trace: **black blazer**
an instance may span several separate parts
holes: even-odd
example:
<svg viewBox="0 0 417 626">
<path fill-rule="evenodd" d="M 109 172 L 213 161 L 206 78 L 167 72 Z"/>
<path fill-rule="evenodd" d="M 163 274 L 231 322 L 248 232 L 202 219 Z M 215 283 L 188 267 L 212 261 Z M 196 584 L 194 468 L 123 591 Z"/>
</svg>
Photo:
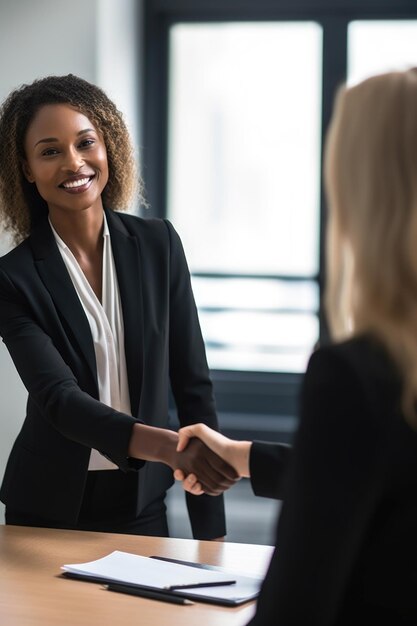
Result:
<svg viewBox="0 0 417 626">
<path fill-rule="evenodd" d="M 283 499 L 285 491 L 285 483 L 287 476 L 292 452 L 292 448 L 288 444 L 254 441 L 251 447 L 249 460 L 250 466 L 250 478 L 253 491 L 256 496 L 266 497 L 276 499 Z"/>
<path fill-rule="evenodd" d="M 71 524 L 76 523 L 83 495 L 91 446 L 100 450 L 123 470 L 139 469 L 138 512 L 173 483 L 172 472 L 163 464 L 138 462 L 127 458 L 127 450 L 133 424 L 138 421 L 165 429 L 168 425 L 168 395 L 170 382 L 181 425 L 202 421 L 217 429 L 217 419 L 204 348 L 185 257 L 179 237 L 169 221 L 139 218 L 106 210 L 122 303 L 128 380 L 133 417 L 116 411 L 99 402 L 94 349 L 88 322 L 54 239 L 48 220 L 43 221 L 24 242 L 0 259 L 0 332 L 28 392 L 27 415 L 10 455 L 0 493 L 1 501 L 15 510 Z M 186 495 L 194 537 L 206 539 L 225 534 L 223 501 L 221 497 L 193 497 Z"/>
<path fill-rule="evenodd" d="M 401 412 L 401 380 L 391 361 L 383 350 L 369 338 L 363 337 L 320 350 L 311 357 L 304 382 L 301 400 L 301 419 L 284 486 L 284 500 L 278 525 L 276 547 L 259 599 L 256 614 L 249 626 L 330 625 L 417 624 L 417 433 L 408 426 Z M 282 477 L 282 449 L 266 444 L 255 444 L 251 456 L 252 480 L 263 489 L 263 495 L 277 495 L 272 485 L 275 476 Z"/>
</svg>

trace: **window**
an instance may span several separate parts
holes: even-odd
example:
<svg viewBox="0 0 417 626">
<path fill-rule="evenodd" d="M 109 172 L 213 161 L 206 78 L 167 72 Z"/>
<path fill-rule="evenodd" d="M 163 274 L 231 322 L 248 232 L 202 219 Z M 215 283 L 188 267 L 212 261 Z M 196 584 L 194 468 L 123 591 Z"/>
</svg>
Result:
<svg viewBox="0 0 417 626">
<path fill-rule="evenodd" d="M 356 83 L 374 74 L 395 70 L 403 70 L 417 65 L 417 20 L 388 20 L 370 21 L 354 21 L 349 24 L 348 35 L 348 84 Z"/>
<path fill-rule="evenodd" d="M 143 170 L 151 214 L 170 217 L 181 236 L 186 249 L 220 412 L 257 413 L 264 436 L 267 416 L 295 416 L 299 385 L 308 355 L 317 339 L 324 343 L 328 338 L 323 308 L 325 204 L 321 182 L 322 147 L 336 89 L 343 81 L 355 82 L 374 72 L 417 64 L 417 2 L 409 0 L 226 0 L 144 0 L 145 56 Z"/>
<path fill-rule="evenodd" d="M 312 22 L 281 23 L 277 22 L 235 23 L 175 24 L 170 28 L 170 89 L 169 93 L 167 214 L 181 234 L 194 280 L 194 289 L 210 366 L 214 369 L 302 372 L 318 336 L 318 294 L 320 166 L 321 114 L 321 26 Z"/>
</svg>

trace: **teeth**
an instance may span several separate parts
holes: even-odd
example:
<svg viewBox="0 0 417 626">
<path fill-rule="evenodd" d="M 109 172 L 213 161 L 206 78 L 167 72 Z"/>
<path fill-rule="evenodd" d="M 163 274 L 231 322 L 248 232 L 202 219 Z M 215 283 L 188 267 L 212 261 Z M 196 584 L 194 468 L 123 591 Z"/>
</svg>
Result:
<svg viewBox="0 0 417 626">
<path fill-rule="evenodd" d="M 89 182 L 90 178 L 88 177 L 89 178 L 77 179 L 79 180 L 63 183 L 63 187 L 66 188 L 76 188 L 86 184 Z"/>
</svg>

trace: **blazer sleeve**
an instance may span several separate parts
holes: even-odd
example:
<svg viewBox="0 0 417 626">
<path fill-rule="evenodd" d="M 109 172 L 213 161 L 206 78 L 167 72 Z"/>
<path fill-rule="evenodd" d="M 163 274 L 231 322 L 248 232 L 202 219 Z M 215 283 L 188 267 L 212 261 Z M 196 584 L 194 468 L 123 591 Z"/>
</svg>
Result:
<svg viewBox="0 0 417 626">
<path fill-rule="evenodd" d="M 251 447 L 249 460 L 251 485 L 255 495 L 265 497 L 276 499 L 283 499 L 285 479 L 291 455 L 291 446 L 284 444 L 256 441 L 254 441 Z"/>
<path fill-rule="evenodd" d="M 126 455 L 133 425 L 137 420 L 132 417 L 114 410 L 81 390 L 72 371 L 54 345 L 52 339 L 36 322 L 31 312 L 27 298 L 12 283 L 5 271 L 0 270 L 0 333 L 32 401 L 49 424 L 65 437 L 82 445 L 100 450 L 123 469 L 129 469 L 130 462 Z"/>
<path fill-rule="evenodd" d="M 311 358 L 303 385 L 300 426 L 296 436 L 277 533 L 276 546 L 258 601 L 257 612 L 250 625 L 283 624 L 287 626 L 303 624 L 326 626 L 335 623 L 349 584 L 352 572 L 375 510 L 382 496 L 380 448 L 378 444 L 379 431 L 368 403 L 363 385 L 351 365 L 329 348 L 317 352 Z"/>
<path fill-rule="evenodd" d="M 179 421 L 182 427 L 199 421 L 218 431 L 218 423 L 211 379 L 210 379 L 205 350 L 190 280 L 190 275 L 182 244 L 178 235 L 169 221 L 165 220 L 170 242 L 170 267 L 169 366 L 171 386 L 177 409 Z M 186 498 L 193 535 L 197 539 L 211 539 L 224 536 L 226 532 L 223 496 L 193 496 L 187 493 Z"/>
</svg>

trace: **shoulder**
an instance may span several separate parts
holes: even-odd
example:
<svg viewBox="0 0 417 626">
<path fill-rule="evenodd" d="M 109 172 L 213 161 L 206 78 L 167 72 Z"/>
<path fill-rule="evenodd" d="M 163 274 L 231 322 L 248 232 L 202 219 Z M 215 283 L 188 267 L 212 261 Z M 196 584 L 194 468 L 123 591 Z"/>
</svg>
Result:
<svg viewBox="0 0 417 626">
<path fill-rule="evenodd" d="M 2 256 L 0 258 L 0 269 L 7 272 L 23 264 L 27 264 L 28 261 L 33 257 L 30 246 L 29 242 L 29 238 L 28 238 L 22 242 Z"/>
<path fill-rule="evenodd" d="M 106 209 L 106 215 L 110 228 L 117 228 L 127 235 L 137 237 L 144 245 L 153 246 L 158 245 L 168 249 L 178 250 L 182 250 L 182 244 L 179 236 L 174 227 L 168 219 L 147 217 L 140 217 L 132 214 L 113 211 Z"/>
<path fill-rule="evenodd" d="M 341 368 L 355 372 L 359 378 L 398 378 L 399 375 L 393 361 L 386 348 L 373 336 L 364 334 L 345 341 L 318 348 L 312 355 L 310 359 L 308 368 L 319 368 L 328 369 L 332 367 Z"/>
<path fill-rule="evenodd" d="M 107 211 L 106 214 L 110 228 L 116 228 L 122 231 L 126 235 L 136 238 L 141 248 L 146 255 L 164 255 L 177 262 L 185 260 L 184 252 L 181 240 L 174 227 L 169 220 L 160 218 L 146 218 L 124 213 Z"/>
<path fill-rule="evenodd" d="M 35 267 L 35 263 L 31 248 L 28 239 L 27 239 L 5 254 L 0 259 L 0 298 L 15 297 L 22 289 L 22 285 L 33 285 L 36 278 Z"/>
<path fill-rule="evenodd" d="M 343 342 L 319 348 L 311 356 L 304 381 L 304 388 L 327 393 L 331 390 L 333 396 L 342 393 L 344 397 L 351 396 L 360 397 L 379 412 L 384 407 L 397 410 L 398 401 L 400 396 L 402 383 L 400 375 L 391 357 L 384 346 L 376 339 L 369 335 L 361 335 Z"/>
<path fill-rule="evenodd" d="M 118 223 L 124 227 L 130 235 L 137 236 L 151 236 L 157 238 L 169 239 L 171 235 L 175 230 L 169 220 L 160 218 L 148 217 L 142 217 L 129 213 L 125 213 L 108 210 L 106 213 L 107 217 L 113 224 L 113 225 Z"/>
</svg>

